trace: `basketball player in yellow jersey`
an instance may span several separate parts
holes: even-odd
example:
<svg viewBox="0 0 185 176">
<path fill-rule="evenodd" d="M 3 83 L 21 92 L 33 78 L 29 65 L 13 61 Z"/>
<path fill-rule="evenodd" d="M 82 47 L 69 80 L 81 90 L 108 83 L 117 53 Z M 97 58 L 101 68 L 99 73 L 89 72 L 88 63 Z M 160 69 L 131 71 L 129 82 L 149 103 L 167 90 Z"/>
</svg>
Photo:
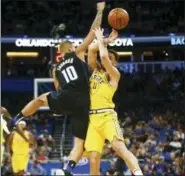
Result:
<svg viewBox="0 0 185 176">
<path fill-rule="evenodd" d="M 11 116 L 7 109 L 3 107 L 1 107 L 1 128 L 0 126 L 1 130 L 1 140 L 0 138 L 1 142 L 1 152 L 0 150 L 1 154 L 1 165 L 3 164 L 2 162 L 3 160 L 4 152 L 4 148 L 5 138 L 4 139 L 5 132 L 8 136 L 10 133 L 10 132 L 7 126 L 7 121 L 6 121 L 7 119 L 11 120 Z"/>
<path fill-rule="evenodd" d="M 100 160 L 102 151 L 105 141 L 105 139 L 109 140 L 112 147 L 116 152 L 125 162 L 134 175 L 139 176 L 143 175 L 136 158 L 127 148 L 124 142 L 123 135 L 121 132 L 117 117 L 117 113 L 113 110 L 115 106 L 112 100 L 114 94 L 117 88 L 120 77 L 120 73 L 115 66 L 117 62 L 116 58 L 118 58 L 116 53 L 112 52 L 108 53 L 108 51 L 104 43 L 103 34 L 103 30 L 99 29 L 95 30 L 96 37 L 98 41 L 98 45 L 93 43 L 89 49 L 88 57 L 89 63 L 94 70 L 90 80 L 91 88 L 91 102 L 90 121 L 86 138 L 85 145 L 86 150 L 89 152 L 90 166 L 90 175 L 100 175 Z M 99 49 L 101 61 L 101 66 L 98 68 L 96 57 L 98 49 Z M 113 35 L 117 36 L 117 32 L 113 30 Z"/>
<path fill-rule="evenodd" d="M 17 175 L 22 176 L 25 174 L 27 167 L 29 159 L 29 156 L 30 144 L 26 141 L 15 131 L 13 131 L 11 135 L 9 137 L 7 143 L 7 152 L 11 155 L 12 165 L 14 175 Z M 26 130 L 26 124 L 24 121 L 20 121 L 19 123 L 19 127 L 23 130 L 26 137 L 34 143 L 34 139 L 30 132 Z"/>
</svg>

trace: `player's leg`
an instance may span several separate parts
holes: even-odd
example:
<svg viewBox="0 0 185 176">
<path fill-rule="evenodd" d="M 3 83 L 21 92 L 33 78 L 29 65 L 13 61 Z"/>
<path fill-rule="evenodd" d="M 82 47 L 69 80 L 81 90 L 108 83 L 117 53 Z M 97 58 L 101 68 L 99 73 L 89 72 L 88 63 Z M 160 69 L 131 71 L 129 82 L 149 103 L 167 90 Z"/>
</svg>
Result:
<svg viewBox="0 0 185 176">
<path fill-rule="evenodd" d="M 101 155 L 105 140 L 105 138 L 101 136 L 94 126 L 90 123 L 89 124 L 87 135 L 85 142 L 85 148 L 88 153 L 89 153 L 90 169 L 90 175 L 100 175 L 100 163 Z"/>
<path fill-rule="evenodd" d="M 69 160 L 67 164 L 67 165 L 64 166 L 63 169 L 68 171 L 71 172 L 72 172 L 72 171 L 76 166 L 76 165 L 81 158 L 83 154 L 84 150 L 84 140 L 77 137 L 74 137 L 74 145 L 72 150 L 71 151 L 69 157 L 68 155 L 68 160 Z"/>
<path fill-rule="evenodd" d="M 116 137 L 115 137 L 111 143 L 112 148 L 116 151 L 116 152 L 125 162 L 131 171 L 135 176 L 142 176 L 143 174 L 139 166 L 138 160 L 137 159 L 127 148 L 124 142 Z"/>
<path fill-rule="evenodd" d="M 93 152 L 89 152 L 89 156 L 90 168 L 90 174 L 91 176 L 98 175 L 102 175 L 100 173 L 100 169 L 101 155 L 99 152 L 91 151 Z"/>
<path fill-rule="evenodd" d="M 31 144 L 31 140 L 30 142 L 27 137 L 25 135 L 23 131 L 18 124 L 23 118 L 28 117 L 36 112 L 37 112 L 38 109 L 43 106 L 48 106 L 48 95 L 52 94 L 49 92 L 47 93 L 45 93 L 34 99 L 26 105 L 23 109 L 14 119 L 14 124 L 16 124 L 16 128 L 18 133 L 28 142 Z"/>
<path fill-rule="evenodd" d="M 34 99 L 28 103 L 16 117 L 15 116 L 14 122 L 18 123 L 23 117 L 28 117 L 36 112 L 37 112 L 38 109 L 43 106 L 48 106 L 48 102 L 47 97 L 48 96 L 50 92 L 46 93 L 45 93 Z"/>
<path fill-rule="evenodd" d="M 88 121 L 89 115 L 88 113 L 76 113 L 76 116 L 75 114 L 70 118 L 72 125 L 72 131 L 74 138 L 74 144 L 73 148 L 68 157 L 69 162 L 68 163 L 65 167 L 64 165 L 64 170 L 66 170 L 70 172 L 76 167 L 76 165 L 83 155 L 84 149 L 84 144 L 87 132 L 89 120 Z"/>
<path fill-rule="evenodd" d="M 29 155 L 23 155 L 22 158 L 22 163 L 21 168 L 23 172 L 24 176 L 25 174 L 26 173 L 29 161 Z"/>
<path fill-rule="evenodd" d="M 106 118 L 105 121 L 107 121 L 104 126 L 104 134 L 107 139 L 108 139 L 111 144 L 112 147 L 116 152 L 125 162 L 133 174 L 137 176 L 141 176 L 143 175 L 141 170 L 139 166 L 137 158 L 128 150 L 124 142 L 123 135 L 120 128 L 119 123 L 117 119 L 117 114 L 115 113 L 110 113 L 104 118 Z"/>
<path fill-rule="evenodd" d="M 20 176 L 18 175 L 23 176 L 22 172 L 20 168 L 20 165 L 21 161 L 19 159 L 18 155 L 14 154 L 13 154 L 11 158 L 12 160 L 12 167 L 14 176 Z"/>
</svg>

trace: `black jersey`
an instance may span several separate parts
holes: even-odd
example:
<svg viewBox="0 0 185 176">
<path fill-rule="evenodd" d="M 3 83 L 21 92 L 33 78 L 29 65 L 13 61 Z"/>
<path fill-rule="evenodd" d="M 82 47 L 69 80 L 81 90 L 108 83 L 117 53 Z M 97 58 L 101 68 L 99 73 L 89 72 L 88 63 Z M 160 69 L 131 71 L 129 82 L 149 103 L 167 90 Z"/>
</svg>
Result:
<svg viewBox="0 0 185 176">
<path fill-rule="evenodd" d="M 61 90 L 66 90 L 85 93 L 89 93 L 89 76 L 90 76 L 89 72 L 88 65 L 79 58 L 76 56 L 75 52 L 73 52 L 65 54 L 64 58 L 56 65 L 56 78 L 60 84 Z"/>
</svg>

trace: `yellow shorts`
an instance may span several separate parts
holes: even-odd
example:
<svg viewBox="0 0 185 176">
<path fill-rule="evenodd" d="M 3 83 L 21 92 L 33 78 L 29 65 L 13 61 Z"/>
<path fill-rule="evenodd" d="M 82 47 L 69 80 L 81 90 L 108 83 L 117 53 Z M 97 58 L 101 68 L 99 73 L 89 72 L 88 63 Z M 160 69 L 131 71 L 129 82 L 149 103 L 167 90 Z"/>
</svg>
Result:
<svg viewBox="0 0 185 176">
<path fill-rule="evenodd" d="M 14 154 L 12 156 L 12 164 L 13 172 L 16 173 L 17 173 L 23 170 L 26 171 L 27 169 L 27 167 L 29 159 L 29 155 Z"/>
<path fill-rule="evenodd" d="M 1 152 L 0 150 L 1 154 L 1 165 L 4 163 L 2 163 L 4 156 L 4 146 L 5 145 L 1 144 Z"/>
<path fill-rule="evenodd" d="M 105 140 L 106 139 L 111 143 L 115 137 L 120 140 L 124 140 L 117 117 L 117 113 L 115 112 L 107 112 L 103 113 L 95 114 L 90 115 L 90 121 L 87 134 L 85 143 L 85 147 L 86 151 L 90 152 L 91 151 L 95 151 L 101 153 L 104 146 Z"/>
</svg>

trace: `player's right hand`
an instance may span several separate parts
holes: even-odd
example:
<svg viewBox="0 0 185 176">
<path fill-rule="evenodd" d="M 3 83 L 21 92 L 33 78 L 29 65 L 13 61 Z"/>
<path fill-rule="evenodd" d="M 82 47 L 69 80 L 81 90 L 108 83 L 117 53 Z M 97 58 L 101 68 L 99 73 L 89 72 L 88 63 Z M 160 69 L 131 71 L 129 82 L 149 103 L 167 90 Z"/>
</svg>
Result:
<svg viewBox="0 0 185 176">
<path fill-rule="evenodd" d="M 93 30 L 98 41 L 101 42 L 103 41 L 104 35 L 103 37 L 104 29 L 98 28 L 94 30 Z"/>
<path fill-rule="evenodd" d="M 104 10 L 106 3 L 104 2 L 98 2 L 97 5 L 97 10 L 99 11 L 100 10 Z"/>
</svg>

